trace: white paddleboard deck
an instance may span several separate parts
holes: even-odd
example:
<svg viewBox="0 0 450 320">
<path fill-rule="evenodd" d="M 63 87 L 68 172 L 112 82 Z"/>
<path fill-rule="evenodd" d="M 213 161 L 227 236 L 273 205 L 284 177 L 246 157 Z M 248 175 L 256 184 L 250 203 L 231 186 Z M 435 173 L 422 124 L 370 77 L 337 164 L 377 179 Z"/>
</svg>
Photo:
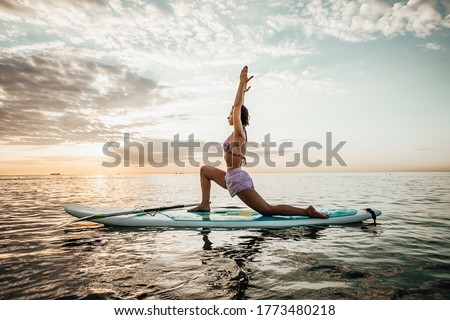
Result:
<svg viewBox="0 0 450 320">
<path fill-rule="evenodd" d="M 65 211 L 76 218 L 81 218 L 97 214 L 105 214 L 117 212 L 129 212 L 129 214 L 102 218 L 90 221 L 110 226 L 137 227 L 163 227 L 186 228 L 282 228 L 313 225 L 323 225 L 346 224 L 360 222 L 381 215 L 381 211 L 376 209 L 346 209 L 348 208 L 319 210 L 331 217 L 327 219 L 312 218 L 300 216 L 277 216 L 265 217 L 252 210 L 238 209 L 214 208 L 211 213 L 195 212 L 196 213 L 187 212 L 186 208 L 147 213 L 136 213 L 137 209 L 111 208 L 95 206 L 75 204 L 64 206 Z"/>
</svg>

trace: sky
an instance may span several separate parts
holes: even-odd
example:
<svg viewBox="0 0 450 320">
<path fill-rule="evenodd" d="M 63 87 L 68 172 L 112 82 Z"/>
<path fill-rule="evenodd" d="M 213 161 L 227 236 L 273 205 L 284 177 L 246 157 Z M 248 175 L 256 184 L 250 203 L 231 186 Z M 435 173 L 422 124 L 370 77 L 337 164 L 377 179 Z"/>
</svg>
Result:
<svg viewBox="0 0 450 320">
<path fill-rule="evenodd" d="M 254 161 L 249 161 L 248 171 L 254 172 L 450 171 L 450 0 L 428 0 L 392 1 L 382 0 L 242 1 L 156 1 L 132 0 L 124 1 L 0 0 L 0 175 L 40 174 L 93 174 L 198 172 L 198 166 L 205 163 L 205 151 L 216 153 L 210 161 L 220 161 L 220 168 L 225 169 L 219 145 L 233 131 L 226 119 L 233 103 L 242 66 L 248 65 L 252 86 L 244 99 L 251 115 L 248 134 Z M 188 141 L 190 134 L 199 145 L 190 156 L 200 164 L 188 164 L 189 150 L 179 151 L 185 167 L 176 162 L 173 149 L 169 148 L 167 166 L 154 166 L 146 158 L 163 159 L 164 142 L 170 147 L 174 139 Z M 125 134 L 131 142 L 145 147 L 130 147 L 130 162 L 125 162 Z M 269 149 L 261 146 L 267 135 L 276 146 Z M 113 168 L 103 165 L 115 161 L 114 154 L 121 160 Z M 278 151 L 283 142 L 289 144 L 284 153 Z M 321 164 L 314 167 L 306 165 L 307 161 Z M 104 152 L 106 143 L 116 143 Z M 139 152 L 145 164 L 139 167 Z M 298 164 L 288 165 L 294 161 L 299 154 Z"/>
</svg>

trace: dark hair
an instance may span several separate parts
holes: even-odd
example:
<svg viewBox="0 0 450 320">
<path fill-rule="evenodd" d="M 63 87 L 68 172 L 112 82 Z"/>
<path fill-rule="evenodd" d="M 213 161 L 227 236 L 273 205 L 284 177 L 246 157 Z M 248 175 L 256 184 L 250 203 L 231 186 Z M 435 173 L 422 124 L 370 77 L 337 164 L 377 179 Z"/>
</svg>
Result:
<svg viewBox="0 0 450 320">
<path fill-rule="evenodd" d="M 241 120 L 243 127 L 245 127 L 249 125 L 249 112 L 247 108 L 243 105 L 242 104 L 241 111 Z"/>
</svg>

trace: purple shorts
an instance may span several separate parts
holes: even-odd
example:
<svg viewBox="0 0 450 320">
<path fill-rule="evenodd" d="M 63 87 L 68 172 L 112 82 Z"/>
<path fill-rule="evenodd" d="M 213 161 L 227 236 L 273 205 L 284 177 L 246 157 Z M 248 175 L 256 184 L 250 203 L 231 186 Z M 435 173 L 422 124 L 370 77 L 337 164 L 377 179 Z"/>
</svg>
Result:
<svg viewBox="0 0 450 320">
<path fill-rule="evenodd" d="M 252 179 L 250 178 L 249 174 L 240 167 L 239 167 L 227 172 L 225 176 L 226 186 L 232 198 L 241 191 L 251 189 L 255 189 L 253 183 Z"/>
</svg>

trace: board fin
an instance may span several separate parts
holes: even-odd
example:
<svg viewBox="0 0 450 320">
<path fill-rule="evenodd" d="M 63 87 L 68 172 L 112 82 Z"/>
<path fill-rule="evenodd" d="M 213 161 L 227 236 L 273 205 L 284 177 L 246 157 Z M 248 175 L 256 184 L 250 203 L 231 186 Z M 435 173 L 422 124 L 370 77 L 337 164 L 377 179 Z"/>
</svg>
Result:
<svg viewBox="0 0 450 320">
<path fill-rule="evenodd" d="M 376 226 L 376 213 L 370 208 L 365 208 L 365 210 L 371 214 L 374 221 L 374 225 Z"/>
</svg>

